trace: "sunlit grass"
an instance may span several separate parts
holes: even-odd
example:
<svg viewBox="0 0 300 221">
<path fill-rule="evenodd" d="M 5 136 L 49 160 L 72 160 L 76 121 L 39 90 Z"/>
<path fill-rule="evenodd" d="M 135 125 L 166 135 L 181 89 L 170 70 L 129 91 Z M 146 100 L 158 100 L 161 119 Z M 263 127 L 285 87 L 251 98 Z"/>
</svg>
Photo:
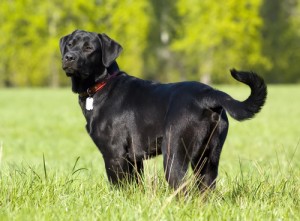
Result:
<svg viewBox="0 0 300 221">
<path fill-rule="evenodd" d="M 108 184 L 101 155 L 88 136 L 84 127 L 85 122 L 77 102 L 77 97 L 68 90 L 34 89 L 0 90 L 0 220 L 296 220 L 300 218 L 299 204 L 300 194 L 300 151 L 299 147 L 300 133 L 300 86 L 270 86 L 267 103 L 260 114 L 253 120 L 240 123 L 230 119 L 230 130 L 221 157 L 217 187 L 215 191 L 201 195 L 192 187 L 185 197 L 176 196 L 176 192 L 169 189 L 165 181 L 161 157 L 147 161 L 144 174 L 139 185 L 129 185 L 122 189 L 113 188 Z M 246 87 L 223 87 L 217 87 L 226 91 L 236 98 L 242 99 L 246 97 L 249 91 Z M 193 180 L 188 180 L 188 186 L 193 187 Z"/>
</svg>

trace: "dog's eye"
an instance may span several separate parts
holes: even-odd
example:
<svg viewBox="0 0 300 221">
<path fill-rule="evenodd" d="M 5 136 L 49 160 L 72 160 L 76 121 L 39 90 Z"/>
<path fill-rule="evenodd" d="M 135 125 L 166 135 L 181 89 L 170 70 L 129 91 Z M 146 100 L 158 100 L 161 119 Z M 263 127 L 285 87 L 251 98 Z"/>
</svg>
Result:
<svg viewBox="0 0 300 221">
<path fill-rule="evenodd" d="M 72 45 L 72 42 L 70 42 L 66 45 L 69 47 L 73 46 Z"/>
</svg>

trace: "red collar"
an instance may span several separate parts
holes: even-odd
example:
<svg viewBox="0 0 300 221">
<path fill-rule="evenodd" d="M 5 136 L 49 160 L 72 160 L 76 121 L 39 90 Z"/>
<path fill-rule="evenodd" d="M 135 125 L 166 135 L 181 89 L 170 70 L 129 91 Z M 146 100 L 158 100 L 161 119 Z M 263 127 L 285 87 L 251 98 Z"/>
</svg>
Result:
<svg viewBox="0 0 300 221">
<path fill-rule="evenodd" d="M 79 94 L 80 97 L 92 97 L 94 94 L 103 89 L 109 80 L 115 77 L 120 73 L 118 72 L 117 72 L 110 75 L 102 81 L 101 81 L 97 83 L 93 86 L 89 88 L 88 88 L 86 92 L 80 93 Z"/>
</svg>

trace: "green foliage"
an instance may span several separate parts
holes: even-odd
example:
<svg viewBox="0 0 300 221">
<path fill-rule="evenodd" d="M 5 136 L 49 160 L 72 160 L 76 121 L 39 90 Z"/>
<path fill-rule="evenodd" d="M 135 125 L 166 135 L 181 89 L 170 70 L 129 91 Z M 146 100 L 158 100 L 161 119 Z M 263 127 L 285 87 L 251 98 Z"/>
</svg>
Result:
<svg viewBox="0 0 300 221">
<path fill-rule="evenodd" d="M 227 1 L 222 3 L 211 1 L 202 1 L 202 4 L 197 4 L 198 1 L 194 0 L 186 1 L 182 0 L 178 2 L 178 8 L 183 21 L 180 31 L 180 37 L 174 42 L 173 46 L 174 50 L 185 54 L 188 59 L 183 59 L 186 67 L 196 71 L 199 77 L 211 76 L 215 82 L 227 81 L 230 79 L 227 70 L 233 67 L 241 69 L 250 69 L 258 65 L 268 65 L 268 60 L 262 56 L 261 49 L 260 29 L 262 25 L 262 21 L 258 14 L 261 2 L 260 0 L 255 0 L 247 1 L 246 3 L 234 0 Z"/>
<path fill-rule="evenodd" d="M 91 1 L 77 0 L 69 1 L 5 0 L 0 2 L 0 31 L 3 35 L 0 39 L 0 86 L 56 86 L 65 85 L 69 82 L 61 70 L 61 57 L 59 52 L 58 43 L 60 38 L 76 29 L 81 29 L 97 32 L 104 32 L 119 42 L 124 47 L 124 51 L 118 60 L 122 69 L 135 76 L 165 81 L 196 80 L 219 82 L 231 82 L 228 72 L 231 67 L 257 71 L 270 82 L 295 82 L 300 81 L 298 70 L 299 53 L 297 51 L 300 41 L 299 0 L 250 0 L 242 2 L 237 0 L 229 0 L 225 2 L 186 0 L 141 0 L 137 1 L 129 0 L 120 1 L 116 0 L 99 0 Z"/>
<path fill-rule="evenodd" d="M 12 85 L 23 86 L 51 85 L 56 86 L 66 83 L 67 79 L 62 73 L 61 66 L 61 57 L 59 51 L 59 39 L 64 35 L 68 34 L 76 29 L 81 29 L 98 32 L 105 32 L 120 42 L 129 56 L 123 56 L 118 60 L 123 68 L 138 75 L 142 73 L 142 67 L 143 63 L 141 58 L 146 42 L 148 18 L 145 13 L 148 3 L 144 0 L 137 2 L 129 0 L 123 1 L 112 0 L 108 1 L 94 1 L 75 0 L 70 2 L 54 0 L 55 1 L 47 1 L 25 0 L 24 1 L 13 0 L 0 2 L 0 32 L 4 34 L 0 41 L 0 48 L 2 52 L 0 55 L 0 60 L 1 84 L 8 86 Z"/>
<path fill-rule="evenodd" d="M 151 220 L 299 220 L 300 216 L 300 170 L 299 121 L 300 109 L 299 104 L 300 86 L 269 86 L 269 98 L 261 113 L 252 120 L 241 123 L 230 119 L 230 129 L 221 157 L 216 191 L 201 196 L 194 188 L 188 192 L 185 199 L 176 196 L 176 192 L 169 189 L 165 181 L 161 156 L 145 162 L 145 174 L 140 185 L 131 185 L 123 189 L 115 189 L 108 184 L 102 157 L 85 130 L 85 121 L 77 102 L 77 96 L 72 94 L 71 89 L 4 89 L 0 90 L 0 114 L 1 118 L 0 135 L 0 220 Z M 244 99 L 250 92 L 245 86 L 224 87 L 217 87 L 227 92 L 237 99 Z M 189 185 L 193 187 L 193 180 L 189 180 Z"/>
<path fill-rule="evenodd" d="M 103 2 L 99 8 L 99 15 L 103 15 L 99 19 L 99 23 L 103 23 L 101 22 L 104 21 L 103 28 L 95 26 L 93 30 L 100 30 L 109 34 L 113 38 L 115 39 L 123 46 L 124 50 L 118 61 L 122 69 L 137 76 L 142 77 L 143 69 L 143 61 L 142 56 L 144 52 L 145 48 L 147 44 L 147 37 L 149 29 L 149 16 L 147 16 L 147 10 L 149 10 L 149 5 L 148 1 L 144 0 L 135 1 L 131 0 L 120 1 L 118 0 L 108 0 Z"/>
<path fill-rule="evenodd" d="M 261 15 L 264 20 L 264 26 L 262 30 L 263 42 L 262 40 L 263 50 L 263 54 L 268 57 L 271 62 L 266 73 L 266 79 L 275 82 L 296 82 L 300 80 L 299 76 L 299 68 L 297 64 L 300 58 L 298 51 L 300 47 L 299 22 L 299 1 L 293 0 L 282 1 L 280 0 L 265 0 L 261 8 Z"/>
</svg>

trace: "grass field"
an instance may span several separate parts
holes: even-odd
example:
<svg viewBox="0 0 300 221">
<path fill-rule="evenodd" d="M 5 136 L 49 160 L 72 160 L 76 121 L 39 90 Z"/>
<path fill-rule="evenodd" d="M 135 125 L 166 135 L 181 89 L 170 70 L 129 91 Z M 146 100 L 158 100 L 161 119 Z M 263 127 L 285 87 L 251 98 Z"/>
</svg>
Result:
<svg viewBox="0 0 300 221">
<path fill-rule="evenodd" d="M 176 192 L 169 189 L 163 177 L 162 161 L 161 157 L 147 161 L 142 184 L 120 189 L 111 188 L 106 177 L 101 155 L 86 133 L 84 120 L 77 102 L 77 96 L 71 93 L 69 89 L 22 89 L 0 90 L 0 220 L 143 220 L 292 220 L 300 220 L 300 101 L 300 86 L 270 86 L 267 102 L 261 113 L 253 120 L 240 123 L 230 119 L 230 130 L 222 153 L 216 190 L 203 196 L 192 189 L 185 199 L 176 196 Z M 242 100 L 250 91 L 244 86 L 217 87 Z"/>
</svg>

